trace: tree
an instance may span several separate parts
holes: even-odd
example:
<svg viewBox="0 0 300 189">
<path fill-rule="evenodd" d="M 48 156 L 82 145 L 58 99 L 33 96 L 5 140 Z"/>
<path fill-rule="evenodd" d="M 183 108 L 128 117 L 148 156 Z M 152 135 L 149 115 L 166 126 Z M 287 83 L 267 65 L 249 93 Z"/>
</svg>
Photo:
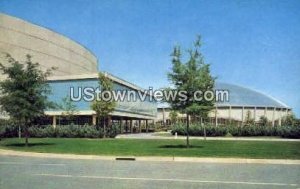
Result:
<svg viewBox="0 0 300 189">
<path fill-rule="evenodd" d="M 282 123 L 282 125 L 289 126 L 294 126 L 295 125 L 297 120 L 296 119 L 295 115 L 294 114 L 291 114 L 287 115 L 283 118 Z"/>
<path fill-rule="evenodd" d="M 48 70 L 44 72 L 39 69 L 39 63 L 33 63 L 30 55 L 26 55 L 26 60 L 23 65 L 20 63 L 8 54 L 7 53 L 6 58 L 9 66 L 5 66 L 0 62 L 0 69 L 8 78 L 0 82 L 0 89 L 1 93 L 0 98 L 0 104 L 3 110 L 9 114 L 10 118 L 19 124 L 23 128 L 25 137 L 25 145 L 28 146 L 28 139 L 29 137 L 28 128 L 35 119 L 44 115 L 44 111 L 48 108 L 53 108 L 53 103 L 49 102 L 46 95 L 50 94 L 50 89 L 46 81 L 47 77 L 51 74 L 51 72 L 54 68 Z"/>
<path fill-rule="evenodd" d="M 113 81 L 108 77 L 106 73 L 101 73 L 101 71 L 98 75 L 99 79 L 99 85 L 101 88 L 101 94 L 103 95 L 97 96 L 100 98 L 95 99 L 92 104 L 91 107 L 96 113 L 96 116 L 98 121 L 98 125 L 102 126 L 99 124 L 103 123 L 104 137 L 106 136 L 106 119 L 109 115 L 112 111 L 113 112 L 116 106 L 116 102 L 114 99 L 110 98 L 110 100 L 107 100 L 109 94 L 110 92 L 110 95 L 113 90 Z M 110 124 L 110 121 L 108 121 L 108 124 Z"/>
<path fill-rule="evenodd" d="M 245 125 L 254 125 L 255 121 L 252 117 L 251 112 L 248 110 L 246 113 L 245 121 Z"/>
<path fill-rule="evenodd" d="M 67 96 L 62 99 L 62 104 L 59 105 L 59 106 L 64 112 L 61 114 L 66 118 L 68 122 L 72 120 L 73 120 L 74 116 L 78 111 L 77 112 L 77 108 L 76 106 L 70 98 L 70 96 Z"/>
<path fill-rule="evenodd" d="M 177 123 L 178 118 L 178 114 L 177 111 L 171 110 L 173 111 L 170 111 L 169 115 L 171 122 L 171 124 L 173 124 Z"/>
<path fill-rule="evenodd" d="M 207 91 L 213 91 L 216 78 L 212 77 L 210 73 L 210 64 L 206 64 L 204 61 L 204 58 L 200 51 L 201 43 L 201 39 L 199 35 L 194 44 L 193 48 L 188 51 L 188 59 L 185 64 L 182 60 L 181 50 L 179 46 L 174 47 L 173 53 L 171 54 L 172 58 L 172 69 L 168 76 L 169 79 L 173 85 L 174 89 L 167 89 L 169 90 L 178 91 L 176 92 L 184 91 L 186 94 L 186 98 L 182 99 L 179 95 L 176 95 L 176 98 L 168 101 L 170 103 L 173 110 L 176 110 L 186 114 L 186 125 L 187 147 L 189 147 L 189 121 L 190 116 L 200 116 L 201 119 L 207 117 L 209 112 L 213 109 L 214 105 L 214 101 L 198 100 L 195 97 L 196 91 L 201 91 L 204 93 Z"/>
<path fill-rule="evenodd" d="M 268 118 L 266 116 L 262 116 L 259 118 L 259 122 L 261 126 L 267 126 L 268 124 Z"/>
</svg>

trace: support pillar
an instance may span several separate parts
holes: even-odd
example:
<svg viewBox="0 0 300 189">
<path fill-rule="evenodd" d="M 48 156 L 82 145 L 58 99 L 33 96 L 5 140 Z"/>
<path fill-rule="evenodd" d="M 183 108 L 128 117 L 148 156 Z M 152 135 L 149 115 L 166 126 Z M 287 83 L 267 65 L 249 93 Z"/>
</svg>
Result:
<svg viewBox="0 0 300 189">
<path fill-rule="evenodd" d="M 279 126 L 283 125 L 282 124 L 282 113 L 283 109 L 281 107 L 280 109 L 279 122 Z"/>
<path fill-rule="evenodd" d="M 218 118 L 217 113 L 218 115 L 218 109 L 216 105 L 215 110 L 215 126 L 218 126 Z"/>
<path fill-rule="evenodd" d="M 232 123 L 232 119 L 231 112 L 232 107 L 230 105 L 229 110 L 229 123 L 231 124 Z"/>
<path fill-rule="evenodd" d="M 165 112 L 165 108 L 162 108 L 163 112 L 163 126 L 166 127 L 166 121 Z"/>
<path fill-rule="evenodd" d="M 124 130 L 123 125 L 123 118 L 121 116 L 120 121 L 120 132 L 122 135 Z"/>
<path fill-rule="evenodd" d="M 52 119 L 52 125 L 55 129 L 56 127 L 57 122 L 56 124 L 57 121 L 56 120 L 56 116 L 54 115 Z"/>
<path fill-rule="evenodd" d="M 148 120 L 146 120 L 146 133 L 148 133 Z"/>
<path fill-rule="evenodd" d="M 274 106 L 272 117 L 272 127 L 276 126 L 275 125 L 275 112 L 276 108 Z"/>
<path fill-rule="evenodd" d="M 242 108 L 242 127 L 244 123 L 244 105 Z"/>
<path fill-rule="evenodd" d="M 141 133 L 141 120 L 138 120 L 139 133 Z"/>
<path fill-rule="evenodd" d="M 96 115 L 92 115 L 92 124 L 95 126 L 97 123 L 97 116 Z"/>
<path fill-rule="evenodd" d="M 254 108 L 254 123 L 256 123 L 256 112 L 257 108 L 255 106 Z"/>
<path fill-rule="evenodd" d="M 127 133 L 128 123 L 127 118 L 125 121 L 124 127 L 125 133 Z"/>
<path fill-rule="evenodd" d="M 155 120 L 152 120 L 153 128 L 154 126 L 154 130 L 155 132 L 156 128 Z"/>
<path fill-rule="evenodd" d="M 130 133 L 133 133 L 133 122 L 131 118 L 130 121 Z"/>
</svg>

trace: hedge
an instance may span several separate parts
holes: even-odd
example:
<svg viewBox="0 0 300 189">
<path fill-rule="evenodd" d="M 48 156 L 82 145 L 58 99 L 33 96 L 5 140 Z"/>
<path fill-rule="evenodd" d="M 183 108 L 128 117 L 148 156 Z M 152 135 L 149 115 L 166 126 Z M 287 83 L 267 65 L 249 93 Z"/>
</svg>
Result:
<svg viewBox="0 0 300 189">
<path fill-rule="evenodd" d="M 239 137 L 244 136 L 279 136 L 285 138 L 300 138 L 300 126 L 277 126 L 275 127 L 269 126 L 218 126 L 218 127 L 210 125 L 206 125 L 205 128 L 206 132 L 206 136 L 223 136 L 230 135 Z M 189 135 L 192 136 L 204 136 L 204 126 L 202 126 L 194 124 L 190 126 L 189 131 Z M 181 124 L 174 125 L 174 127 L 172 131 L 173 136 L 176 132 L 179 135 L 186 135 L 186 126 Z"/>
<path fill-rule="evenodd" d="M 34 137 L 38 138 L 49 137 L 73 138 L 103 138 L 104 135 L 103 128 L 87 125 L 82 126 L 78 125 L 64 125 L 56 126 L 56 128 L 50 125 L 46 126 L 33 126 L 28 129 L 29 132 L 29 136 L 34 138 Z M 0 126 L 0 138 L 17 137 L 18 135 L 18 127 L 17 127 L 13 125 L 8 125 L 4 126 Z M 111 128 L 107 129 L 106 134 L 107 137 L 111 137 L 112 138 L 116 136 L 118 131 L 119 126 L 114 124 Z"/>
</svg>

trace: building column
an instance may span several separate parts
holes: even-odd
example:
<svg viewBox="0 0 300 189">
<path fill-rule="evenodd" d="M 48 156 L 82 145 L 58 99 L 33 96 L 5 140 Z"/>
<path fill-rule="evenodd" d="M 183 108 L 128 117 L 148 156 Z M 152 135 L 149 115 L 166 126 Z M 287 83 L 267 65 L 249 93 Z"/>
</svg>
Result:
<svg viewBox="0 0 300 189">
<path fill-rule="evenodd" d="M 120 134 L 123 134 L 124 129 L 123 126 L 123 118 L 121 116 L 120 121 Z"/>
<path fill-rule="evenodd" d="M 215 110 L 215 126 L 218 126 L 218 118 L 217 113 L 218 115 L 218 109 L 216 105 Z"/>
<path fill-rule="evenodd" d="M 232 122 L 231 111 L 232 107 L 230 105 L 229 108 L 229 124 L 233 123 Z"/>
<path fill-rule="evenodd" d="M 244 123 L 244 105 L 242 108 L 242 127 Z"/>
<path fill-rule="evenodd" d="M 155 121 L 153 118 L 152 122 L 154 129 L 155 130 L 156 130 L 156 126 Z"/>
<path fill-rule="evenodd" d="M 97 123 L 97 116 L 96 115 L 92 115 L 92 124 L 95 126 Z"/>
<path fill-rule="evenodd" d="M 52 118 L 52 125 L 55 129 L 57 124 L 56 118 L 56 116 L 55 114 Z"/>
<path fill-rule="evenodd" d="M 256 123 L 256 110 L 257 110 L 255 106 L 254 108 L 254 123 Z"/>
<path fill-rule="evenodd" d="M 128 130 L 128 120 L 126 118 L 125 123 L 125 131 L 127 134 Z"/>
<path fill-rule="evenodd" d="M 163 126 L 166 127 L 166 121 L 165 112 L 165 108 L 162 108 L 163 112 Z"/>
<path fill-rule="evenodd" d="M 283 125 L 282 124 L 282 113 L 283 109 L 281 107 L 280 109 L 279 122 L 279 126 Z"/>
<path fill-rule="evenodd" d="M 133 121 L 134 120 L 130 119 L 130 133 L 133 133 Z"/>
<path fill-rule="evenodd" d="M 146 120 L 146 133 L 148 133 L 148 120 Z"/>
<path fill-rule="evenodd" d="M 275 125 L 275 112 L 276 108 L 274 106 L 273 110 L 272 119 L 272 127 L 276 126 Z"/>
<path fill-rule="evenodd" d="M 139 133 L 141 133 L 141 120 L 138 120 Z"/>
</svg>

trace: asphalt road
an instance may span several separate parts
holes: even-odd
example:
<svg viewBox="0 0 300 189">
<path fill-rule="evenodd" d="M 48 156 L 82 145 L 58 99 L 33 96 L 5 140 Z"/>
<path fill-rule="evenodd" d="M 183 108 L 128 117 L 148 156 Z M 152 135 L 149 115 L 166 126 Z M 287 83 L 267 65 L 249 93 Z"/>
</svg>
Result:
<svg viewBox="0 0 300 189">
<path fill-rule="evenodd" d="M 151 188 L 186 188 L 230 189 L 241 188 L 246 189 L 279 188 L 277 189 L 288 188 L 296 189 L 300 188 L 300 165 L 283 165 L 261 164 L 233 164 L 213 163 L 163 162 L 125 161 L 91 160 L 76 160 L 47 158 L 17 157 L 0 155 L 0 189 L 44 189 L 42 188 L 60 189 L 66 188 L 71 189 L 106 188 L 128 188 L 132 189 Z"/>
</svg>

